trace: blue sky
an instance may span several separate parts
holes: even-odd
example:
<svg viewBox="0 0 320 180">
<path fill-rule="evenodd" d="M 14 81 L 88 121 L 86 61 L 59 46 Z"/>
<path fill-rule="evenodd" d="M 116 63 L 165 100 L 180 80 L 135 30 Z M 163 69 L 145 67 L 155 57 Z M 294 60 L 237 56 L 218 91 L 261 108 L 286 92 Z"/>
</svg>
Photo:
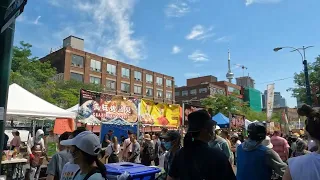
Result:
<svg viewBox="0 0 320 180">
<path fill-rule="evenodd" d="M 275 90 L 280 91 L 287 100 L 288 105 L 292 107 L 296 106 L 296 101 L 286 89 L 295 86 L 292 78 L 294 73 L 302 70 L 301 58 L 299 54 L 285 49 L 276 53 L 272 51 L 274 47 L 283 46 L 292 46 L 296 47 L 313 45 L 314 47 L 307 50 L 307 59 L 312 62 L 320 51 L 320 42 L 319 23 L 315 20 L 319 17 L 318 8 L 320 4 L 319 0 L 181 0 L 30 0 L 16 23 L 15 44 L 22 40 L 33 45 L 33 52 L 35 56 L 41 57 L 49 53 L 51 48 L 56 49 L 62 45 L 62 39 L 70 35 L 74 35 L 85 39 L 85 49 L 94 53 L 119 60 L 158 72 L 174 76 L 178 86 L 185 85 L 186 78 L 205 75 L 212 75 L 217 76 L 219 80 L 224 80 L 227 69 L 228 48 L 231 52 L 231 64 L 236 77 L 242 76 L 243 71 L 234 64 L 240 64 L 249 68 L 243 73 L 250 74 L 255 80 L 257 89 L 263 92 L 270 81 L 286 78 L 288 79 L 275 82 Z"/>
</svg>

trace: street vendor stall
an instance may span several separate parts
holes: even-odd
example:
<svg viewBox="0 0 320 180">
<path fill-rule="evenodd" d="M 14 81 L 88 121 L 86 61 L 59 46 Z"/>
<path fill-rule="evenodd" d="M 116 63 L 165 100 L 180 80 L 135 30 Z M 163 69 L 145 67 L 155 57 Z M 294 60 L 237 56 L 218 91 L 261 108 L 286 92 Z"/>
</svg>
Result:
<svg viewBox="0 0 320 180">
<path fill-rule="evenodd" d="M 216 115 L 212 117 L 212 120 L 216 121 L 218 126 L 220 126 L 222 128 L 228 128 L 229 126 L 229 118 L 228 118 L 221 113 L 220 113 L 216 114 Z"/>
</svg>

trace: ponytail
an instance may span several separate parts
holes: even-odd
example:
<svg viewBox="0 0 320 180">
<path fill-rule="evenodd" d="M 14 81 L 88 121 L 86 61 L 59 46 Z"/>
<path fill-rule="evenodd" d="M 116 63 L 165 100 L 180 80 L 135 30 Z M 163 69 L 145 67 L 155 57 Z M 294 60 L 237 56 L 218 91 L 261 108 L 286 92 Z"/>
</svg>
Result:
<svg viewBox="0 0 320 180">
<path fill-rule="evenodd" d="M 97 155 L 94 160 L 97 166 L 97 167 L 101 174 L 103 178 L 107 180 L 107 173 L 105 165 L 97 158 Z"/>
</svg>

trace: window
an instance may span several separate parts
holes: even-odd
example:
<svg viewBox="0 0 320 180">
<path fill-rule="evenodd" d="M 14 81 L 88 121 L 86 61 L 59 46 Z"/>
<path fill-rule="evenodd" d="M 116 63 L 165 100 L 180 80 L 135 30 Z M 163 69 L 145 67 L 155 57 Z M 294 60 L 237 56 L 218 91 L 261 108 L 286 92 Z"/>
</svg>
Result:
<svg viewBox="0 0 320 180">
<path fill-rule="evenodd" d="M 134 93 L 137 94 L 141 94 L 142 91 L 142 87 L 140 86 L 136 86 L 135 84 L 134 89 Z"/>
<path fill-rule="evenodd" d="M 199 93 L 207 93 L 207 88 L 200 88 L 199 91 Z"/>
<path fill-rule="evenodd" d="M 190 90 L 190 95 L 196 95 L 197 93 L 197 89 L 194 89 Z"/>
<path fill-rule="evenodd" d="M 77 67 L 83 68 L 84 61 L 84 57 L 76 55 L 73 54 L 72 57 L 71 65 Z"/>
<path fill-rule="evenodd" d="M 170 80 L 166 79 L 166 87 L 172 87 L 172 80 Z"/>
<path fill-rule="evenodd" d="M 122 77 L 129 78 L 130 78 L 130 70 L 126 68 L 123 68 L 121 69 Z"/>
<path fill-rule="evenodd" d="M 163 96 L 163 91 L 161 90 L 157 90 L 157 96 L 158 98 L 162 98 Z"/>
<path fill-rule="evenodd" d="M 172 92 L 166 92 L 166 99 L 172 100 Z"/>
<path fill-rule="evenodd" d="M 92 58 L 90 66 L 91 70 L 92 71 L 101 72 L 101 62 L 96 60 L 93 60 Z"/>
<path fill-rule="evenodd" d="M 163 79 L 160 77 L 156 77 L 156 81 L 157 85 L 162 85 L 163 83 Z"/>
<path fill-rule="evenodd" d="M 122 81 L 121 86 L 121 91 L 126 93 L 130 93 L 130 84 L 126 83 L 123 83 Z"/>
<path fill-rule="evenodd" d="M 153 82 L 153 76 L 149 74 L 146 74 L 146 82 L 151 83 Z"/>
<path fill-rule="evenodd" d="M 109 90 L 115 90 L 116 88 L 116 81 L 110 80 L 106 80 L 106 88 Z"/>
<path fill-rule="evenodd" d="M 233 93 L 238 95 L 239 93 L 240 95 L 240 90 L 236 89 L 232 87 L 228 86 L 228 93 Z"/>
<path fill-rule="evenodd" d="M 150 96 L 148 97 L 153 96 L 153 89 L 151 88 L 146 88 L 146 96 Z"/>
<path fill-rule="evenodd" d="M 184 91 L 182 91 L 182 96 L 188 96 L 188 91 L 186 90 Z"/>
<path fill-rule="evenodd" d="M 137 71 L 134 71 L 134 76 L 135 80 L 140 81 L 141 81 L 142 77 L 141 72 Z"/>
<path fill-rule="evenodd" d="M 175 91 L 175 96 L 180 96 L 180 92 L 179 91 Z"/>
<path fill-rule="evenodd" d="M 71 72 L 71 74 L 70 79 L 78 81 L 83 82 L 83 75 L 81 74 Z"/>
<path fill-rule="evenodd" d="M 116 66 L 111 64 L 107 64 L 107 73 L 112 75 L 116 75 Z"/>
<path fill-rule="evenodd" d="M 97 84 L 101 84 L 101 78 L 90 76 L 90 83 Z"/>
</svg>

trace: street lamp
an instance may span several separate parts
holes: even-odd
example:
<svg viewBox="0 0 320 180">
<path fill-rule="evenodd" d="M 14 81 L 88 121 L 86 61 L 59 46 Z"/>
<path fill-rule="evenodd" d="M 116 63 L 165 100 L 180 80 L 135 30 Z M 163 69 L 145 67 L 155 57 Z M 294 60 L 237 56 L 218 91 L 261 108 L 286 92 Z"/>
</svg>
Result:
<svg viewBox="0 0 320 180">
<path fill-rule="evenodd" d="M 297 51 L 301 56 L 303 65 L 304 65 L 304 69 L 305 81 L 306 88 L 307 104 L 311 106 L 312 105 L 311 92 L 309 77 L 308 70 L 308 65 L 305 54 L 305 50 L 314 46 L 306 46 L 308 47 L 303 46 L 302 48 L 296 48 L 288 46 L 284 47 L 279 47 L 272 49 L 276 52 L 283 49 L 294 49 L 291 52 Z M 303 52 L 302 54 L 300 50 L 304 51 Z"/>
</svg>

